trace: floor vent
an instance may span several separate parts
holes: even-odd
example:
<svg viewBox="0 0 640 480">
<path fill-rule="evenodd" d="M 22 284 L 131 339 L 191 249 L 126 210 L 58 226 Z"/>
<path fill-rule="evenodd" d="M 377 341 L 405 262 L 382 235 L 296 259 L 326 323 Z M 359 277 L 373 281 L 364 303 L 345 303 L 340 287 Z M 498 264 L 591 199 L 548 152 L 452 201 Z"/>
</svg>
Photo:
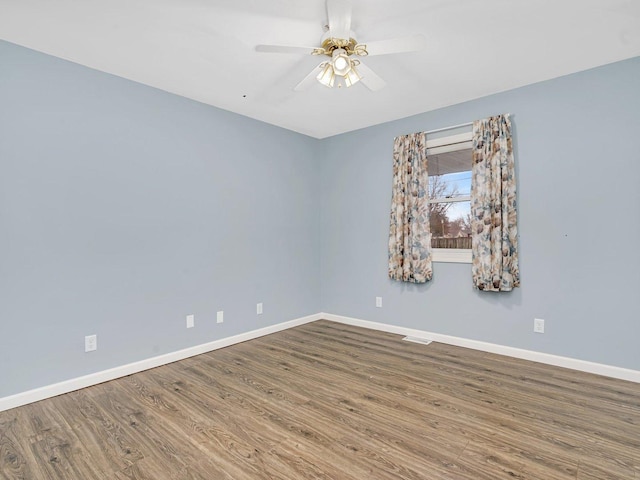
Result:
<svg viewBox="0 0 640 480">
<path fill-rule="evenodd" d="M 407 336 L 402 339 L 405 341 L 427 345 L 429 345 L 433 341 L 423 338 L 408 336 Z"/>
</svg>

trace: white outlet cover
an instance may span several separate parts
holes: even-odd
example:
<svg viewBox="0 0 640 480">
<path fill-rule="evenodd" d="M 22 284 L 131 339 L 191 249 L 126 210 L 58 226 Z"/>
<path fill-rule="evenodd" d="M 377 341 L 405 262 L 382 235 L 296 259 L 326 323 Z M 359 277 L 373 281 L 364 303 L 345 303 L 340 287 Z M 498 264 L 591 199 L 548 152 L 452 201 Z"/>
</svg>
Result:
<svg viewBox="0 0 640 480">
<path fill-rule="evenodd" d="M 89 352 L 97 350 L 97 335 L 88 335 L 90 336 L 85 336 L 85 352 Z"/>
<path fill-rule="evenodd" d="M 264 314 L 263 313 L 263 304 L 261 303 L 257 303 L 257 307 L 256 310 L 258 315 Z"/>
<path fill-rule="evenodd" d="M 194 326 L 195 320 L 195 316 L 192 314 L 186 316 L 186 327 L 189 328 L 193 328 Z"/>
<path fill-rule="evenodd" d="M 534 319 L 534 332 L 537 333 L 544 333 L 545 326 L 545 322 L 544 319 Z"/>
<path fill-rule="evenodd" d="M 382 308 L 382 297 L 376 297 L 376 307 L 378 308 Z"/>
<path fill-rule="evenodd" d="M 222 311 L 218 311 L 217 314 L 217 323 L 223 323 L 224 319 L 224 312 Z"/>
</svg>

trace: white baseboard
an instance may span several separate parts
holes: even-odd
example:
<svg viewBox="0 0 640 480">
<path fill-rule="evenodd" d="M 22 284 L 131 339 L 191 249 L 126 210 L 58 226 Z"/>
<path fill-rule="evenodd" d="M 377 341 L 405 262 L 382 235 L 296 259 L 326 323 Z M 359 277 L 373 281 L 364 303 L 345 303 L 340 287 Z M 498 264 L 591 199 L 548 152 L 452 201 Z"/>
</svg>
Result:
<svg viewBox="0 0 640 480">
<path fill-rule="evenodd" d="M 330 321 L 377 330 L 427 340 L 498 354 L 576 370 L 634 382 L 640 383 L 640 371 L 602 364 L 561 356 L 511 347 L 425 331 L 375 322 L 326 313 L 321 313 L 320 317 Z"/>
<path fill-rule="evenodd" d="M 122 377 L 191 357 L 301 325 L 322 319 L 416 338 L 426 341 L 433 341 L 532 361 L 615 378 L 640 383 L 640 371 L 554 355 L 452 336 L 326 313 L 319 313 L 304 317 L 177 351 L 91 374 L 9 396 L 0 399 L 0 412 L 10 409 Z"/>
<path fill-rule="evenodd" d="M 203 344 L 106 370 L 20 393 L 0 399 L 0 412 L 6 410 L 38 401 L 129 375 L 184 359 L 277 332 L 318 320 L 323 318 L 321 314 L 316 314 L 289 321 Z"/>
</svg>

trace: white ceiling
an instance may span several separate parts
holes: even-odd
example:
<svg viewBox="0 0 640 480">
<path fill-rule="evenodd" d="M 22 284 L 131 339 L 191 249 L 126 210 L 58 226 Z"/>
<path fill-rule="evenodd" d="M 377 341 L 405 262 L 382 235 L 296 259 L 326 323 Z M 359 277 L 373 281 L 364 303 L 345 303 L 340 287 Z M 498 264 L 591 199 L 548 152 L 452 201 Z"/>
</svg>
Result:
<svg viewBox="0 0 640 480">
<path fill-rule="evenodd" d="M 423 112 L 524 85 L 640 55 L 640 0 L 353 0 L 353 30 L 359 43 L 421 33 L 427 38 L 426 48 L 419 52 L 365 58 L 365 63 L 387 82 L 386 88 L 373 93 L 359 83 L 351 88 L 329 89 L 318 84 L 301 93 L 291 89 L 319 63 L 317 57 L 258 53 L 253 48 L 258 44 L 318 45 L 327 21 L 325 0 L 0 0 L 0 38 L 8 41 L 314 137 L 322 138 Z"/>
</svg>

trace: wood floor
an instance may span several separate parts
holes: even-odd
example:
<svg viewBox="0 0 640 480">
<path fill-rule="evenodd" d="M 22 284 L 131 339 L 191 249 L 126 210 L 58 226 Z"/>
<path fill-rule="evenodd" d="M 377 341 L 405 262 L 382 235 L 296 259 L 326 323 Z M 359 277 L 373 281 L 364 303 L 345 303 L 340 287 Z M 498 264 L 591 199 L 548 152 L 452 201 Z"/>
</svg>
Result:
<svg viewBox="0 0 640 480">
<path fill-rule="evenodd" d="M 400 479 L 512 479 L 569 480 L 640 479 L 640 385 L 441 344 L 422 345 L 402 341 L 399 336 L 323 321 L 319 321 L 86 389 L 0 413 L 0 479 L 183 479 L 334 479 L 357 480 Z"/>
</svg>

